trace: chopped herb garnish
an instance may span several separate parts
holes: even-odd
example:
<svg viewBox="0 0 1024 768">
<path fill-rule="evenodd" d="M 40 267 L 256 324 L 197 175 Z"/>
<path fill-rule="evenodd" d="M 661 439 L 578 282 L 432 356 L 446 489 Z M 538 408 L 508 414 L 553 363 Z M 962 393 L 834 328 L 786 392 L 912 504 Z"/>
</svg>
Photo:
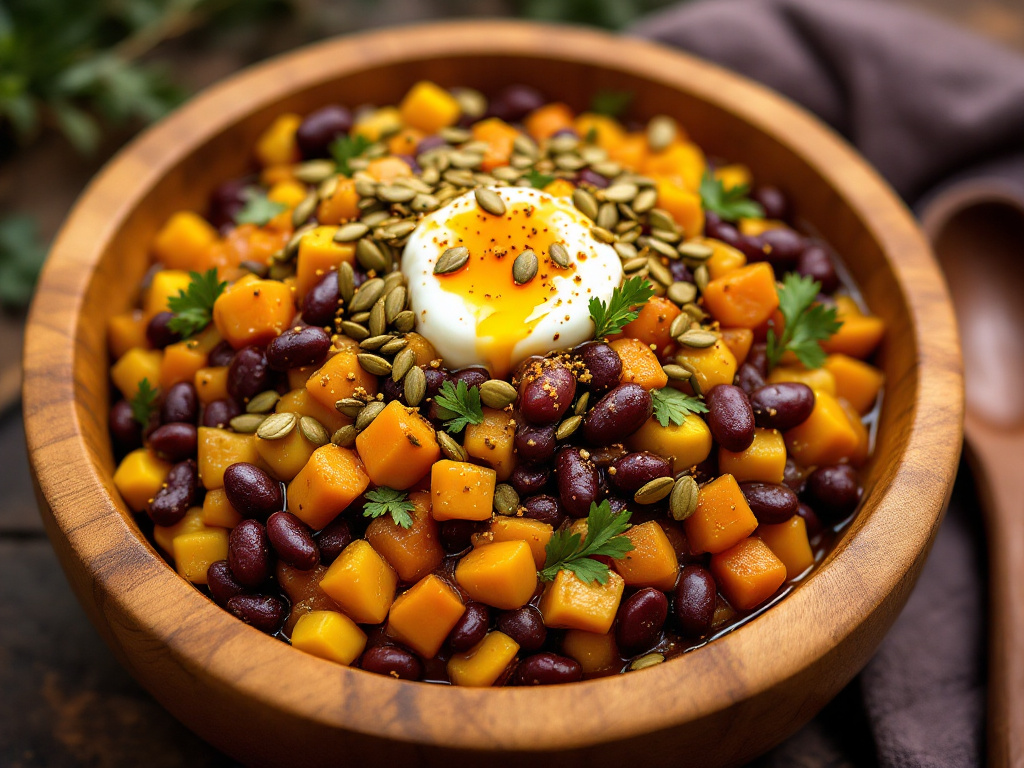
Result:
<svg viewBox="0 0 1024 768">
<path fill-rule="evenodd" d="M 365 493 L 365 497 L 368 501 L 364 504 L 364 517 L 377 518 L 390 513 L 395 524 L 407 529 L 411 527 L 413 519 L 410 513 L 415 509 L 415 505 L 408 500 L 408 493 L 382 486 Z"/>
<path fill-rule="evenodd" d="M 654 416 L 664 428 L 671 423 L 678 426 L 684 422 L 687 414 L 708 413 L 708 407 L 700 398 L 688 395 L 673 388 L 652 389 L 651 394 L 654 412 Z"/>
<path fill-rule="evenodd" d="M 445 382 L 433 399 L 442 411 L 441 416 L 446 419 L 445 426 L 448 431 L 454 434 L 460 432 L 469 424 L 480 424 L 483 420 L 480 392 L 477 386 L 468 387 L 464 381 L 460 380 L 455 386 L 449 381 Z"/>
<path fill-rule="evenodd" d="M 528 180 L 531 186 L 538 189 L 542 189 L 550 183 L 555 180 L 556 176 L 544 174 L 534 169 L 532 169 L 523 176 Z"/>
<path fill-rule="evenodd" d="M 211 322 L 213 305 L 228 284 L 218 279 L 216 267 L 204 273 L 190 272 L 191 281 L 186 290 L 179 290 L 178 295 L 168 299 L 169 310 L 176 315 L 168 323 L 169 328 L 186 339 L 202 331 Z"/>
<path fill-rule="evenodd" d="M 338 137 L 331 143 L 329 150 L 337 165 L 338 171 L 346 177 L 351 177 L 355 171 L 350 167 L 349 161 L 362 155 L 371 143 L 365 136 L 358 134 L 352 137 L 343 135 Z"/>
<path fill-rule="evenodd" d="M 138 385 L 137 391 L 130 401 L 131 412 L 134 420 L 144 428 L 148 427 L 152 415 L 155 410 L 159 391 L 151 385 L 147 378 L 143 378 Z"/>
<path fill-rule="evenodd" d="M 843 324 L 838 320 L 836 307 L 827 307 L 815 302 L 822 285 L 810 277 L 791 272 L 784 277 L 783 284 L 778 290 L 779 308 L 784 320 L 784 328 L 780 338 L 772 327 L 767 332 L 767 356 L 769 369 L 775 367 L 787 351 L 792 351 L 807 369 L 819 368 L 825 363 L 826 355 L 820 344 L 836 333 Z"/>
<path fill-rule="evenodd" d="M 711 171 L 706 171 L 701 180 L 699 192 L 704 210 L 710 210 L 726 221 L 735 221 L 741 218 L 764 218 L 764 210 L 761 205 L 746 197 L 749 190 L 748 185 L 739 185 L 726 189 L 721 181 Z"/>
<path fill-rule="evenodd" d="M 271 201 L 259 187 L 247 187 L 242 191 L 241 195 L 245 201 L 243 208 L 234 216 L 235 224 L 253 224 L 257 226 L 265 226 L 275 217 L 287 209 L 287 205 L 280 202 Z"/>
<path fill-rule="evenodd" d="M 590 107 L 591 112 L 612 117 L 620 117 L 626 110 L 635 96 L 631 91 L 602 90 L 595 93 L 592 99 Z"/>
<path fill-rule="evenodd" d="M 650 282 L 641 276 L 628 279 L 621 287 L 615 289 L 607 304 L 595 296 L 589 300 L 589 311 L 595 326 L 595 338 L 601 338 L 621 331 L 624 326 L 636 319 L 639 313 L 638 309 L 655 294 Z"/>
<path fill-rule="evenodd" d="M 595 581 L 603 585 L 608 582 L 609 568 L 605 563 L 592 558 L 596 556 L 606 556 L 614 559 L 621 558 L 635 548 L 628 537 L 622 535 L 630 526 L 631 512 L 627 509 L 614 514 L 607 499 L 598 504 L 592 502 L 586 522 L 587 527 L 585 540 L 579 534 L 567 528 L 556 531 L 547 544 L 545 566 L 539 573 L 539 578 L 544 581 L 553 581 L 560 570 L 572 571 L 581 581 L 588 583 Z"/>
</svg>

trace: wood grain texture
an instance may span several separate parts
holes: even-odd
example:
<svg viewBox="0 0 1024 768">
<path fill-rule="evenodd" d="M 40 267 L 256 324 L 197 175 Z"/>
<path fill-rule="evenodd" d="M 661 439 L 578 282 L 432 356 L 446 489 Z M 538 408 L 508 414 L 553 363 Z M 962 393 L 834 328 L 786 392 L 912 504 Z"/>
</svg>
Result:
<svg viewBox="0 0 1024 768">
<path fill-rule="evenodd" d="M 26 343 L 24 391 L 28 441 L 47 528 L 70 580 L 97 627 L 126 666 L 176 716 L 210 742 L 251 765 L 330 765 L 340 756 L 373 764 L 514 764 L 611 765 L 642 755 L 645 765 L 736 765 L 779 742 L 811 717 L 863 666 L 904 603 L 924 561 L 949 496 L 960 450 L 962 395 L 957 335 L 946 291 L 926 244 L 905 207 L 851 149 L 813 118 L 767 91 L 703 62 L 647 43 L 583 30 L 507 22 L 449 24 L 390 30 L 320 44 L 255 67 L 202 94 L 128 146 L 89 186 L 54 245 L 31 316 Z M 330 101 L 392 103 L 421 78 L 492 91 L 511 82 L 528 82 L 581 109 L 599 89 L 631 90 L 636 115 L 673 114 L 709 152 L 747 163 L 758 179 L 784 188 L 800 216 L 838 247 L 868 301 L 889 325 L 880 361 L 888 376 L 879 450 L 867 473 L 865 507 L 815 575 L 759 619 L 694 653 L 640 672 L 561 687 L 472 690 L 393 681 L 312 658 L 239 623 L 180 579 L 143 540 L 111 484 L 112 461 L 105 423 L 108 395 L 104 320 L 127 306 L 147 265 L 146 246 L 158 225 L 180 207 L 201 209 L 215 183 L 249 167 L 243 152 L 281 110 L 304 112 Z"/>
</svg>

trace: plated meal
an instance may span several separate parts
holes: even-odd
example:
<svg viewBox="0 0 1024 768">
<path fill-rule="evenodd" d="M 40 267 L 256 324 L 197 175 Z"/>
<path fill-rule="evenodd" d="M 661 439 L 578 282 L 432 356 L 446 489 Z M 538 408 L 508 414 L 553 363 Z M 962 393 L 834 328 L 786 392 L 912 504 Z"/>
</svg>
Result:
<svg viewBox="0 0 1024 768">
<path fill-rule="evenodd" d="M 635 124 L 621 94 L 595 94 L 593 109 L 579 114 L 523 85 L 489 95 L 420 82 L 396 106 L 322 109 L 276 117 L 256 143 L 253 176 L 223 181 L 205 212 L 176 212 L 157 233 L 138 308 L 110 320 L 111 379 L 122 397 L 110 410 L 110 432 L 120 461 L 113 482 L 160 552 L 182 575 L 241 620 L 316 656 L 396 678 L 477 686 L 565 683 L 648 667 L 698 647 L 765 610 L 809 573 L 856 511 L 884 377 L 869 361 L 886 328 L 862 303 L 829 245 L 797 231 L 779 189 L 755 186 L 746 167 L 706 156 L 677 122 L 663 115 Z"/>
</svg>

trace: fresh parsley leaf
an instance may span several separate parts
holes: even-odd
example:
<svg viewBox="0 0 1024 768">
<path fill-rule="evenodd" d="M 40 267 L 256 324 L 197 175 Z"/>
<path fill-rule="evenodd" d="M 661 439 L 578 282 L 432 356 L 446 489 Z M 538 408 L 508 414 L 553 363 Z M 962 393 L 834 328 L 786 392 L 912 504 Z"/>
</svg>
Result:
<svg viewBox="0 0 1024 768">
<path fill-rule="evenodd" d="M 460 380 L 455 386 L 449 381 L 444 382 L 439 391 L 434 398 L 435 403 L 443 410 L 442 417 L 447 417 L 446 412 L 452 414 L 445 422 L 446 429 L 451 433 L 458 433 L 469 424 L 480 424 L 483 420 L 483 414 L 479 390 L 477 386 L 468 387 L 464 381 Z"/>
<path fill-rule="evenodd" d="M 347 177 L 352 177 L 354 170 L 349 166 L 349 161 L 362 155 L 372 143 L 364 136 L 360 134 L 352 137 L 345 135 L 340 136 L 331 143 L 329 150 L 337 165 L 338 171 Z"/>
<path fill-rule="evenodd" d="M 555 180 L 555 176 L 541 173 L 535 169 L 531 169 L 524 177 L 528 180 L 531 186 L 538 189 L 541 189 L 550 183 Z"/>
<path fill-rule="evenodd" d="M 620 287 L 615 289 L 608 303 L 596 297 L 591 298 L 588 305 L 591 317 L 595 325 L 595 338 L 601 338 L 621 331 L 624 326 L 636 319 L 639 313 L 638 308 L 647 302 L 654 294 L 653 287 L 647 279 L 638 276 L 629 279 Z"/>
<path fill-rule="evenodd" d="M 286 204 L 269 200 L 264 192 L 258 187 L 251 186 L 244 189 L 241 194 L 245 202 L 244 207 L 234 216 L 235 224 L 253 224 L 257 226 L 266 226 L 273 218 L 287 209 Z"/>
<path fill-rule="evenodd" d="M 382 486 L 367 492 L 364 497 L 368 500 L 364 505 L 363 516 L 373 518 L 377 518 L 386 514 L 390 514 L 395 524 L 407 529 L 411 527 L 413 519 L 410 513 L 415 509 L 415 505 L 408 500 L 406 492 Z"/>
<path fill-rule="evenodd" d="M 212 268 L 205 273 L 189 272 L 191 280 L 186 290 L 179 290 L 178 295 L 170 298 L 168 302 L 169 308 L 175 315 L 168 323 L 169 328 L 186 339 L 202 331 L 211 322 L 213 305 L 228 284 L 218 279 L 216 268 Z"/>
<path fill-rule="evenodd" d="M 774 368 L 780 361 L 785 352 L 792 351 L 807 369 L 820 368 L 825 363 L 826 355 L 820 344 L 836 333 L 843 324 L 838 320 L 836 308 L 814 303 L 822 285 L 810 277 L 791 272 L 784 277 L 783 284 L 778 290 L 780 312 L 784 320 L 784 328 L 780 338 L 772 327 L 768 330 L 766 351 L 769 369 Z"/>
<path fill-rule="evenodd" d="M 699 192 L 704 209 L 714 212 L 725 221 L 735 221 L 741 218 L 764 218 L 764 210 L 760 204 L 745 197 L 750 189 L 745 185 L 739 185 L 726 189 L 721 181 L 710 171 L 705 171 L 700 183 Z"/>
<path fill-rule="evenodd" d="M 598 504 L 592 502 L 587 520 L 586 538 L 582 540 L 579 533 L 571 532 L 568 527 L 557 531 L 547 543 L 545 566 L 539 573 L 539 578 L 544 581 L 553 581 L 560 570 L 567 570 L 573 573 L 582 581 L 589 583 L 595 581 L 603 585 L 608 581 L 609 568 L 606 564 L 592 557 L 597 556 L 606 556 L 614 559 L 621 558 L 634 549 L 632 542 L 622 534 L 630 527 L 629 520 L 632 514 L 628 509 L 614 514 L 607 499 Z"/>
<path fill-rule="evenodd" d="M 652 390 L 650 394 L 652 399 L 655 417 L 662 426 L 666 427 L 671 423 L 678 426 L 684 423 L 687 413 L 708 413 L 708 408 L 702 400 L 696 397 L 688 395 L 673 388 L 667 387 L 665 388 Z"/>
<path fill-rule="evenodd" d="M 632 102 L 634 95 L 631 91 L 602 90 L 595 93 L 592 99 L 590 107 L 591 112 L 612 117 L 620 117 Z"/>
<path fill-rule="evenodd" d="M 144 428 L 148 427 L 152 414 L 155 410 L 158 392 L 150 383 L 147 378 L 143 378 L 139 384 L 136 392 L 130 401 L 130 405 L 132 413 L 133 419 Z"/>
</svg>

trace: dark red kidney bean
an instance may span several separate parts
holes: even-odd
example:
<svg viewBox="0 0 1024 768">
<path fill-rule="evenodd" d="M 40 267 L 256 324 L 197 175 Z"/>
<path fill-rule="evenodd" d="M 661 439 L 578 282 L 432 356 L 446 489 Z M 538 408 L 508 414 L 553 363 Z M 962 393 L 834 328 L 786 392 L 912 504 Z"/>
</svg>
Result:
<svg viewBox="0 0 1024 768">
<path fill-rule="evenodd" d="M 516 684 L 524 686 L 541 685 L 552 685 L 576 682 L 582 679 L 582 667 L 578 662 L 570 658 L 549 652 L 544 652 L 524 658 L 516 669 Z"/>
<path fill-rule="evenodd" d="M 193 424 L 177 422 L 162 425 L 149 435 L 149 445 L 156 455 L 168 461 L 177 462 L 195 455 L 197 447 L 197 429 Z"/>
<path fill-rule="evenodd" d="M 813 243 L 804 250 L 796 262 L 796 270 L 800 275 L 814 279 L 821 284 L 821 293 L 832 294 L 839 286 L 840 281 L 831 255 L 826 247 L 817 243 Z"/>
<path fill-rule="evenodd" d="M 760 482 L 743 482 L 739 486 L 751 510 L 759 523 L 770 524 L 782 523 L 790 519 L 796 512 L 799 501 L 797 495 L 789 488 L 783 485 Z"/>
<path fill-rule="evenodd" d="M 124 399 L 112 405 L 108 418 L 109 428 L 117 447 L 122 451 L 126 452 L 142 446 L 142 429 L 140 424 L 135 420 L 130 403 Z"/>
<path fill-rule="evenodd" d="M 761 260 L 786 267 L 794 265 L 808 244 L 805 238 L 793 230 L 783 228 L 767 229 L 757 237 L 762 254 Z"/>
<path fill-rule="evenodd" d="M 300 570 L 309 570 L 315 567 L 320 560 L 319 549 L 308 528 L 298 517 L 286 511 L 278 511 L 268 517 L 266 525 L 267 536 L 272 547 L 280 560 Z"/>
<path fill-rule="evenodd" d="M 519 464 L 513 470 L 508 481 L 521 497 L 531 496 L 541 493 L 547 485 L 552 471 L 546 467 L 540 467 L 523 464 Z"/>
<path fill-rule="evenodd" d="M 279 599 L 271 596 L 261 595 L 243 595 L 232 596 L 227 602 L 227 609 L 239 619 L 255 628 L 267 633 L 273 633 L 279 628 L 285 616 L 285 608 L 283 602 Z"/>
<path fill-rule="evenodd" d="M 479 386 L 491 378 L 489 373 L 485 367 L 473 366 L 454 371 L 451 374 L 454 384 L 463 381 L 467 387 Z"/>
<path fill-rule="evenodd" d="M 744 363 L 755 367 L 762 377 L 766 378 L 768 374 L 767 345 L 763 342 L 755 342 L 752 346 Z"/>
<path fill-rule="evenodd" d="M 268 344 L 266 352 L 267 363 L 272 370 L 285 371 L 291 368 L 317 364 L 325 358 L 331 345 L 331 338 L 322 328 L 314 326 L 307 326 L 298 328 L 288 328 Z"/>
<path fill-rule="evenodd" d="M 368 672 L 393 677 L 398 679 L 414 681 L 421 678 L 423 671 L 423 666 L 420 660 L 412 653 L 402 648 L 392 645 L 378 645 L 364 651 L 360 662 L 362 669 Z"/>
<path fill-rule="evenodd" d="M 628 508 L 629 502 L 625 499 L 615 496 L 609 496 L 607 499 L 610 509 L 613 514 L 617 514 Z"/>
<path fill-rule="evenodd" d="M 230 365 L 231 361 L 234 356 L 235 352 L 234 348 L 226 341 L 222 341 L 215 346 L 208 355 L 207 360 L 207 365 L 211 367 L 220 367 Z"/>
<path fill-rule="evenodd" d="M 801 424 L 810 416 L 815 404 L 815 396 L 813 390 L 803 383 L 791 382 L 782 382 L 765 385 L 753 392 L 749 398 L 757 427 L 786 431 Z"/>
<path fill-rule="evenodd" d="M 228 501 L 243 517 L 265 519 L 270 515 L 284 508 L 284 501 L 280 483 L 260 468 L 247 462 L 238 462 L 227 467 L 224 473 L 224 488 Z"/>
<path fill-rule="evenodd" d="M 640 428 L 652 414 L 653 408 L 650 394 L 641 386 L 631 383 L 619 385 L 607 393 L 587 412 L 582 425 L 584 438 L 590 443 L 596 445 L 607 445 L 620 442 Z"/>
<path fill-rule="evenodd" d="M 621 493 L 631 495 L 641 487 L 652 480 L 662 477 L 667 477 L 671 475 L 671 465 L 665 458 L 650 452 L 642 451 L 628 454 L 616 460 L 608 472 L 608 481 L 612 488 Z"/>
<path fill-rule="evenodd" d="M 862 492 L 856 471 L 848 465 L 830 465 L 817 468 L 808 476 L 803 496 L 805 502 L 809 504 L 816 513 L 826 520 L 833 522 L 843 519 L 853 512 L 860 500 Z"/>
<path fill-rule="evenodd" d="M 166 424 L 176 422 L 195 424 L 199 413 L 199 404 L 196 390 L 193 384 L 189 382 L 181 382 L 170 387 L 165 394 L 161 410 L 161 421 Z"/>
<path fill-rule="evenodd" d="M 391 377 L 387 377 L 384 381 L 382 392 L 383 392 L 384 400 L 387 403 L 397 400 L 405 405 L 404 394 L 404 385 L 400 382 L 395 382 Z"/>
<path fill-rule="evenodd" d="M 231 419 L 241 414 L 241 408 L 234 400 L 226 399 L 212 401 L 204 407 L 202 417 L 202 426 L 223 428 L 228 425 Z"/>
<path fill-rule="evenodd" d="M 570 407 L 576 391 L 576 378 L 565 365 L 548 363 L 537 373 L 529 372 L 525 375 L 520 386 L 519 409 L 526 420 L 536 425 L 544 425 L 556 423 Z"/>
<path fill-rule="evenodd" d="M 171 329 L 169 325 L 170 321 L 175 317 L 174 313 L 167 311 L 157 313 L 151 318 L 146 328 L 146 337 L 149 342 L 154 348 L 161 349 L 171 344 L 181 340 L 181 334 Z"/>
<path fill-rule="evenodd" d="M 496 622 L 497 629 L 510 637 L 519 645 L 521 650 L 528 652 L 536 651 L 542 647 L 547 637 L 547 630 L 538 609 L 528 605 L 518 609 L 499 613 Z"/>
<path fill-rule="evenodd" d="M 538 90 L 526 85 L 515 84 L 504 87 L 490 102 L 488 112 L 489 116 L 497 117 L 506 122 L 517 122 L 522 120 L 525 116 L 545 103 L 545 98 Z"/>
<path fill-rule="evenodd" d="M 229 393 L 234 399 L 244 402 L 261 392 L 267 389 L 270 383 L 270 374 L 264 350 L 256 346 L 248 346 L 236 352 L 229 367 L 227 377 L 227 388 Z"/>
<path fill-rule="evenodd" d="M 476 521 L 458 520 L 450 520 L 442 523 L 439 527 L 439 538 L 446 553 L 451 554 L 457 554 L 464 551 L 472 545 L 472 535 L 480 530 L 480 526 Z"/>
<path fill-rule="evenodd" d="M 339 105 L 328 105 L 310 113 L 303 119 L 296 131 L 296 143 L 304 159 L 328 157 L 331 143 L 337 138 L 350 130 L 353 123 L 351 112 L 346 108 Z"/>
<path fill-rule="evenodd" d="M 524 516 L 533 519 L 546 523 L 557 529 L 562 523 L 566 516 L 558 499 L 549 495 L 538 495 L 526 499 L 523 503 L 525 509 Z"/>
<path fill-rule="evenodd" d="M 639 590 L 624 601 L 618 610 L 616 624 L 616 640 L 620 649 L 627 655 L 633 655 L 651 648 L 657 643 L 667 618 L 669 605 L 666 595 L 661 591 L 652 587 L 648 587 Z"/>
<path fill-rule="evenodd" d="M 740 366 L 738 371 L 734 380 L 734 384 L 744 390 L 749 396 L 758 389 L 764 386 L 766 382 L 764 378 L 755 366 L 745 362 Z"/>
<path fill-rule="evenodd" d="M 325 565 L 330 565 L 352 541 L 353 537 L 348 524 L 344 519 L 336 519 L 322 530 L 316 538 L 316 542 L 320 553 L 320 562 Z"/>
<path fill-rule="evenodd" d="M 589 168 L 584 168 L 577 174 L 577 184 L 588 184 L 599 189 L 603 189 L 609 187 L 609 180 L 604 176 L 597 173 Z"/>
<path fill-rule="evenodd" d="M 813 540 L 817 536 L 822 533 L 824 527 L 820 519 L 811 507 L 804 503 L 800 503 L 797 510 L 797 514 L 804 519 L 806 527 L 808 538 Z"/>
<path fill-rule="evenodd" d="M 686 264 L 681 261 L 670 261 L 669 266 L 670 273 L 674 281 L 679 282 L 685 282 L 694 283 L 694 277 L 693 273 Z"/>
<path fill-rule="evenodd" d="M 445 381 L 453 381 L 452 375 L 446 370 L 442 368 L 434 368 L 428 365 L 422 367 L 424 371 L 426 382 L 426 397 L 434 397 L 442 387 Z"/>
<path fill-rule="evenodd" d="M 448 636 L 447 640 L 453 652 L 460 652 L 468 650 L 482 640 L 487 633 L 490 625 L 490 611 L 486 605 L 476 602 L 468 602 L 465 607 L 465 611 Z"/>
<path fill-rule="evenodd" d="M 705 235 L 712 238 L 720 240 L 734 247 L 739 248 L 747 241 L 740 233 L 737 228 L 730 223 L 714 217 L 710 222 L 706 221 L 705 230 Z"/>
<path fill-rule="evenodd" d="M 525 462 L 536 463 L 548 462 L 554 454 L 556 447 L 556 425 L 540 426 L 533 426 L 526 424 L 519 424 L 516 429 L 514 444 L 517 453 L 520 459 Z"/>
<path fill-rule="evenodd" d="M 167 526 L 174 525 L 183 518 L 195 499 L 198 486 L 198 470 L 195 462 L 190 459 L 178 463 L 171 467 L 164 484 L 147 506 L 147 513 L 156 525 Z"/>
<path fill-rule="evenodd" d="M 340 295 L 337 276 L 337 272 L 331 271 L 323 275 L 307 292 L 303 299 L 301 307 L 303 320 L 312 326 L 325 327 L 333 327 L 339 308 Z"/>
<path fill-rule="evenodd" d="M 260 586 L 270 577 L 272 564 L 269 540 L 265 526 L 256 520 L 248 519 L 242 521 L 230 531 L 228 543 L 228 563 L 232 574 L 237 582 L 245 587 L 254 588 Z"/>
<path fill-rule="evenodd" d="M 777 187 L 771 186 L 756 187 L 750 196 L 754 201 L 760 204 L 764 210 L 765 219 L 786 220 L 788 213 L 788 203 L 784 194 Z"/>
<path fill-rule="evenodd" d="M 589 375 L 583 377 L 586 381 L 580 383 L 595 396 L 603 395 L 618 384 L 622 370 L 622 362 L 617 352 L 607 343 L 594 341 L 587 343 L 578 347 L 574 350 Z"/>
<path fill-rule="evenodd" d="M 207 584 L 213 599 L 220 607 L 225 607 L 230 598 L 244 593 L 245 589 L 234 577 L 226 560 L 221 560 L 213 563 L 209 566 L 207 574 Z"/>
<path fill-rule="evenodd" d="M 569 516 L 576 518 L 587 517 L 591 504 L 598 499 L 600 479 L 598 470 L 592 462 L 582 456 L 582 449 L 575 447 L 566 447 L 557 453 L 555 459 L 555 468 L 562 507 Z"/>
<path fill-rule="evenodd" d="M 746 450 L 753 442 L 755 431 L 755 421 L 750 401 L 743 390 L 733 385 L 721 384 L 710 389 L 704 397 L 708 408 L 707 423 L 713 436 L 720 446 L 730 451 L 739 452 Z"/>
<path fill-rule="evenodd" d="M 803 493 L 806 483 L 806 477 L 808 472 L 794 461 L 791 457 L 787 457 L 784 469 L 784 473 L 783 484 L 795 492 L 798 496 Z"/>
<path fill-rule="evenodd" d="M 717 598 L 717 588 L 711 573 L 701 565 L 692 564 L 682 567 L 674 594 L 674 613 L 681 635 L 691 638 L 700 638 L 710 634 Z"/>
<path fill-rule="evenodd" d="M 246 177 L 225 181 L 215 188 L 210 197 L 208 220 L 216 229 L 229 229 L 235 226 L 234 218 L 245 207 L 244 190 L 256 183 L 254 178 Z"/>
</svg>

